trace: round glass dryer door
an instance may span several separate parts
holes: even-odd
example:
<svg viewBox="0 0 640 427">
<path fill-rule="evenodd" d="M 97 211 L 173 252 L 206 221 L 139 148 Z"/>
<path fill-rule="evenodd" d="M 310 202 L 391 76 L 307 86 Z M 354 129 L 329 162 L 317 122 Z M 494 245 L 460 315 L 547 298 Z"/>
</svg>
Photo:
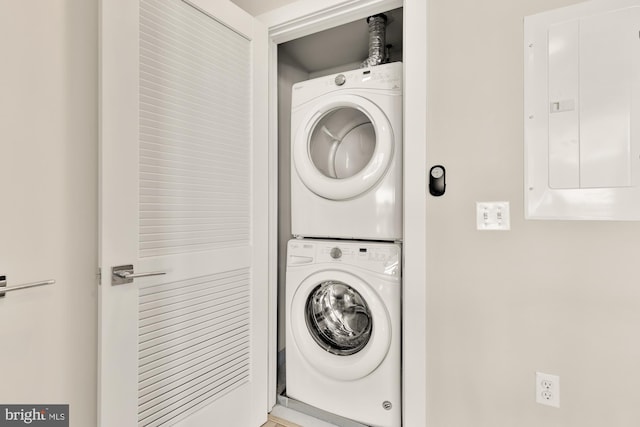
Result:
<svg viewBox="0 0 640 427">
<path fill-rule="evenodd" d="M 305 319 L 308 330 L 315 342 L 328 352 L 339 356 L 350 356 L 362 350 L 368 343 L 372 333 L 373 324 L 371 312 L 364 298 L 353 288 L 342 282 L 333 280 L 323 282 L 312 291 L 307 300 L 305 310 L 306 314 Z"/>
<path fill-rule="evenodd" d="M 338 179 L 343 179 L 351 177 L 362 170 L 370 161 L 373 155 L 376 144 L 376 136 L 374 127 L 369 118 L 359 110 L 348 107 L 335 109 L 322 117 L 314 129 L 309 139 L 309 152 L 311 160 L 316 168 L 327 177 Z"/>
<path fill-rule="evenodd" d="M 333 200 L 343 200 L 356 197 L 372 188 L 383 176 L 390 165 L 393 154 L 393 137 L 389 122 L 385 114 L 377 106 L 367 99 L 354 95 L 326 96 L 323 101 L 310 109 L 311 113 L 304 119 L 293 140 L 293 159 L 298 175 L 307 188 L 322 197 Z"/>
</svg>

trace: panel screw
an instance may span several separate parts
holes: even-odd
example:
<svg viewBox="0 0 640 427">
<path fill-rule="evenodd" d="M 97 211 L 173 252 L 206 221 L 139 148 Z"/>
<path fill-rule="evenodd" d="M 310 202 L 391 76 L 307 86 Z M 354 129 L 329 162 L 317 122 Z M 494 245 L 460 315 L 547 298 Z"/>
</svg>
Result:
<svg viewBox="0 0 640 427">
<path fill-rule="evenodd" d="M 392 406 L 391 402 L 387 401 L 384 401 L 382 404 L 383 408 L 386 410 L 391 410 Z"/>
</svg>

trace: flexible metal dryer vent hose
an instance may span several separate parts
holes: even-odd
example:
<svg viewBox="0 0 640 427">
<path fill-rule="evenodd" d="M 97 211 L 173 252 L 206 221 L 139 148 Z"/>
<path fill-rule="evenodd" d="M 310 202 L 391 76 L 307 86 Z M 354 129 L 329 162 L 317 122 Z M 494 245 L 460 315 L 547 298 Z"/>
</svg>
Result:
<svg viewBox="0 0 640 427">
<path fill-rule="evenodd" d="M 379 65 L 385 62 L 386 32 L 387 17 L 383 14 L 377 14 L 367 18 L 369 33 L 369 57 L 361 63 L 361 68 L 364 68 Z"/>
</svg>

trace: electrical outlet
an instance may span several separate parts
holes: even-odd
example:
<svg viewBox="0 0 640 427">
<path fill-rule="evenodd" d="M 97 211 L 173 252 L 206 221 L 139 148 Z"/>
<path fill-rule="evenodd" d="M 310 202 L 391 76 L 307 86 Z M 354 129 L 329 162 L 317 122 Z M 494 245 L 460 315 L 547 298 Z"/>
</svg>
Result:
<svg viewBox="0 0 640 427">
<path fill-rule="evenodd" d="M 554 407 L 559 408 L 560 404 L 560 391 L 559 376 L 538 372 L 536 372 L 536 401 L 537 403 Z"/>
</svg>

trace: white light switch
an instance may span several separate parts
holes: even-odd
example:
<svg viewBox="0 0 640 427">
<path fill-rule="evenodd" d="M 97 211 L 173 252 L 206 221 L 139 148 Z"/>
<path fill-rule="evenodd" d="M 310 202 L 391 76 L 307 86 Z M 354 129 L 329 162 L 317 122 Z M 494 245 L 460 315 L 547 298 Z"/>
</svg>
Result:
<svg viewBox="0 0 640 427">
<path fill-rule="evenodd" d="M 477 202 L 476 205 L 477 227 L 478 230 L 510 230 L 510 217 L 509 202 Z"/>
</svg>

